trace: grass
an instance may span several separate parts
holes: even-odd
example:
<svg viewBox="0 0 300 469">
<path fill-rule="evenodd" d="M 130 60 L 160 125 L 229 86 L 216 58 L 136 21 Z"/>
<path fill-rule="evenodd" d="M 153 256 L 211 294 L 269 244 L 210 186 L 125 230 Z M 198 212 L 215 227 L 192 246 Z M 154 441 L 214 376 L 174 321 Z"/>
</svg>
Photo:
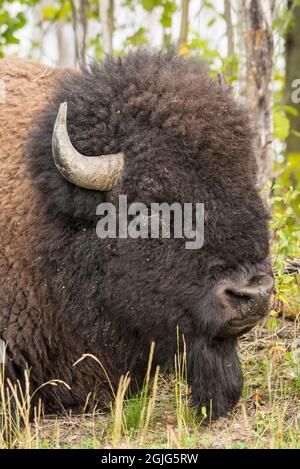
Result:
<svg viewBox="0 0 300 469">
<path fill-rule="evenodd" d="M 2 412 L 2 433 L 0 433 L 0 447 L 39 448 L 134 448 L 142 447 L 151 448 L 300 448 L 300 351 L 299 334 L 300 330 L 299 317 L 292 320 L 271 317 L 240 340 L 240 354 L 244 369 L 245 383 L 243 394 L 239 403 L 232 413 L 226 418 L 204 425 L 203 417 L 197 417 L 189 405 L 189 389 L 186 383 L 185 347 L 182 353 L 177 353 L 174 375 L 163 375 L 157 369 L 153 380 L 149 379 L 153 349 L 151 351 L 145 384 L 140 394 L 131 396 L 128 392 L 129 382 L 129 375 L 122 378 L 110 412 L 102 413 L 96 411 L 91 414 L 56 416 L 43 416 L 40 407 L 35 412 L 34 422 L 30 422 L 29 415 L 32 396 L 20 391 L 20 387 L 10 385 L 5 391 L 2 383 L 1 389 L 3 405 Z M 17 399 L 18 405 L 12 420 L 11 397 Z M 53 386 L 66 384 L 56 380 L 45 384 Z M 24 422 L 24 428 L 20 424 L 21 418 Z M 25 371 L 27 383 L 29 374 Z"/>
</svg>

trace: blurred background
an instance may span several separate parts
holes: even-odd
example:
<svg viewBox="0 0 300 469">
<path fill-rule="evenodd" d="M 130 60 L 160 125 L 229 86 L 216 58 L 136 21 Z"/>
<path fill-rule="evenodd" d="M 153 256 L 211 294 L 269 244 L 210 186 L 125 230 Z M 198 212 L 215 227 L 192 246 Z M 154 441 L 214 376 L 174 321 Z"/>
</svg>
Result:
<svg viewBox="0 0 300 469">
<path fill-rule="evenodd" d="M 85 63 L 94 58 L 99 59 L 106 53 L 122 54 L 132 46 L 150 45 L 160 49 L 179 43 L 180 37 L 184 43 L 188 41 L 188 48 L 217 61 L 218 54 L 212 54 L 213 49 L 225 57 L 227 52 L 225 37 L 226 25 L 224 14 L 224 0 L 216 0 L 212 2 L 195 0 L 187 1 L 175 0 L 56 0 L 52 1 L 42 0 L 22 0 L 20 1 L 1 1 L 1 53 L 16 53 L 25 57 L 31 57 L 44 63 L 74 66 Z M 236 8 L 232 8 L 230 13 L 236 23 Z M 182 19 L 184 24 L 181 32 Z"/>
</svg>

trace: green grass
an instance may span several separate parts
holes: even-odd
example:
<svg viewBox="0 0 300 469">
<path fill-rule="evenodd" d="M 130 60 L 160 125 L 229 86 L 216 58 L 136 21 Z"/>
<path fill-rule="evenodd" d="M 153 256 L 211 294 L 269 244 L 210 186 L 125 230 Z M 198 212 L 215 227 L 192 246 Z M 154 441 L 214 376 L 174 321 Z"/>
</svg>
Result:
<svg viewBox="0 0 300 469">
<path fill-rule="evenodd" d="M 25 419 L 25 425 L 22 431 L 17 421 L 11 429 L 11 434 L 8 442 L 0 435 L 0 447 L 40 448 L 135 448 L 139 447 L 158 448 L 300 448 L 299 424 L 300 420 L 300 375 L 299 318 L 292 321 L 278 317 L 275 322 L 267 320 L 240 340 L 240 353 L 244 371 L 245 383 L 242 397 L 233 412 L 226 418 L 204 425 L 203 417 L 197 417 L 189 405 L 189 389 L 186 383 L 186 369 L 185 350 L 177 354 L 174 376 L 165 375 L 156 370 L 155 380 L 150 380 L 151 356 L 143 390 L 137 395 L 129 395 L 129 376 L 123 377 L 110 412 L 75 415 L 71 414 L 67 417 L 36 415 L 35 422 L 29 423 L 28 410 L 30 399 L 24 395 L 20 402 L 19 417 Z M 7 403 L 6 420 L 2 418 L 2 427 L 8 430 L 9 408 Z"/>
</svg>

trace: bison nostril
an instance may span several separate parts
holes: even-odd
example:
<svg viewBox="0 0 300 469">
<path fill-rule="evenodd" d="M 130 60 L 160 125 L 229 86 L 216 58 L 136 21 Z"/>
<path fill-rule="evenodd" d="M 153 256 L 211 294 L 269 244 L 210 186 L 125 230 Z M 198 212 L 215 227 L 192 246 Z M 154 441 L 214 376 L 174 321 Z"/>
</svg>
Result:
<svg viewBox="0 0 300 469">
<path fill-rule="evenodd" d="M 236 308 L 243 315 L 262 315 L 265 313 L 268 302 L 269 296 L 269 292 L 259 287 L 252 287 L 239 290 L 229 290 L 229 292 L 227 288 L 226 294 L 232 306 Z"/>
<path fill-rule="evenodd" d="M 243 310 L 244 310 L 247 305 L 252 301 L 253 301 L 249 295 L 245 294 L 242 292 L 234 291 L 230 289 L 225 289 L 225 294 L 232 305 L 232 306 L 236 307 L 238 311 Z"/>
<path fill-rule="evenodd" d="M 222 324 L 217 334 L 222 337 L 230 335 L 239 335 L 251 329 L 258 321 L 262 317 L 267 313 L 269 301 L 274 285 L 274 281 L 271 275 L 266 274 L 264 275 L 250 276 L 246 279 L 244 275 L 232 279 L 224 280 L 219 283 L 216 289 L 216 296 L 217 302 L 222 306 Z"/>
<path fill-rule="evenodd" d="M 240 279 L 235 283 L 226 281 L 217 291 L 217 296 L 219 301 L 223 306 L 229 320 L 249 317 L 250 318 L 263 316 L 267 312 L 268 303 L 273 287 L 273 278 L 269 275 L 259 275 L 253 276 L 247 281 L 242 283 Z"/>
</svg>

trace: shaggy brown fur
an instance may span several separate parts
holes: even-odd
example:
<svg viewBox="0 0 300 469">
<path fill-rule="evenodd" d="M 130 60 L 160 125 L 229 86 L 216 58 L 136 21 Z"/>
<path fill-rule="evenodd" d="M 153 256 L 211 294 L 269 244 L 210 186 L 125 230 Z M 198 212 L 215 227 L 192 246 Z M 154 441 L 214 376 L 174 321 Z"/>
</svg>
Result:
<svg viewBox="0 0 300 469">
<path fill-rule="evenodd" d="M 0 105 L 1 151 L 0 314 L 0 337 L 8 342 L 8 376 L 20 379 L 23 367 L 29 363 L 33 388 L 52 378 L 64 379 L 72 387 L 43 388 L 42 393 L 48 410 L 83 405 L 89 392 L 94 391 L 101 404 L 107 403 L 110 393 L 106 378 L 99 366 L 91 359 L 83 360 L 74 369 L 73 364 L 83 353 L 92 353 L 100 359 L 115 387 L 122 373 L 131 372 L 133 383 L 140 383 L 145 371 L 151 340 L 156 342 L 155 364 L 171 361 L 176 348 L 176 325 L 183 332 L 188 344 L 189 375 L 195 406 L 212 408 L 214 417 L 225 414 L 236 403 L 241 391 L 242 377 L 236 351 L 236 336 L 222 337 L 220 333 L 231 318 L 226 317 L 215 297 L 216 286 L 226 278 L 237 279 L 268 271 L 268 236 L 265 211 L 255 189 L 255 168 L 252 150 L 252 133 L 246 115 L 220 87 L 209 78 L 203 65 L 172 56 L 139 52 L 130 54 L 124 59 L 111 59 L 87 72 L 78 73 L 53 69 L 19 60 L 3 60 L 0 66 L 0 76 L 6 83 L 7 103 Z M 199 252 L 184 249 L 184 240 L 99 240 L 95 233 L 97 204 L 104 200 L 115 202 L 119 194 L 128 194 L 129 201 L 204 202 L 206 213 L 205 245 Z M 51 135 L 59 103 L 66 100 L 69 105 L 68 128 L 71 140 L 79 151 L 89 156 L 120 151 L 125 153 L 125 173 L 115 189 L 107 194 L 79 189 L 63 179 L 54 166 L 51 154 Z"/>
</svg>

